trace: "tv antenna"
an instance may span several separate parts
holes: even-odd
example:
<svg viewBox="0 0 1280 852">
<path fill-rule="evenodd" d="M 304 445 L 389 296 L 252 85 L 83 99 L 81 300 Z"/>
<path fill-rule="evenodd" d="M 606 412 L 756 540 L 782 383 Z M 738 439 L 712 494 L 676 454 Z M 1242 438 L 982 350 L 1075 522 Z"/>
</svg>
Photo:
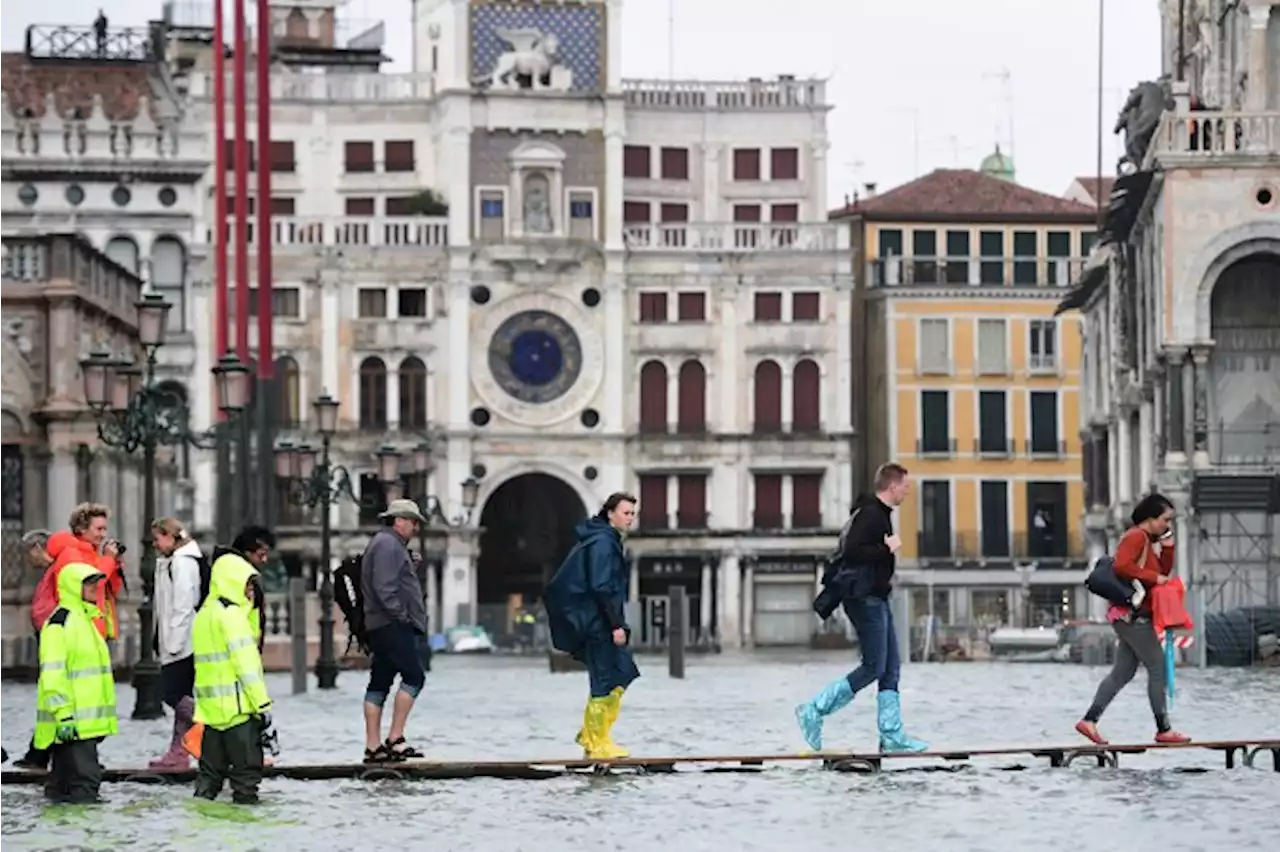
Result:
<svg viewBox="0 0 1280 852">
<path fill-rule="evenodd" d="M 1008 154 L 1012 157 L 1015 153 L 1015 135 L 1014 131 L 1015 117 L 1015 102 L 1012 75 L 1007 66 L 1001 66 L 999 70 L 985 73 L 983 79 L 993 79 L 998 80 L 1002 90 L 1004 106 L 1007 121 L 1008 147 Z"/>
</svg>

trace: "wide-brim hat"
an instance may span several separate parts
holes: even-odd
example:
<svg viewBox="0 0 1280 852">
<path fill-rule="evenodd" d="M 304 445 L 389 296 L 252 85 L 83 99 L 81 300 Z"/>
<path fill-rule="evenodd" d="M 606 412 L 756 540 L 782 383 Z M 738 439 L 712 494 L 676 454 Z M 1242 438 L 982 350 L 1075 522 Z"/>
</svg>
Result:
<svg viewBox="0 0 1280 852">
<path fill-rule="evenodd" d="M 417 503 L 410 499 L 397 499 L 390 502 L 386 510 L 378 515 L 379 519 L 400 518 L 406 518 L 415 520 L 423 524 L 427 523 L 427 519 L 422 513 Z"/>
</svg>

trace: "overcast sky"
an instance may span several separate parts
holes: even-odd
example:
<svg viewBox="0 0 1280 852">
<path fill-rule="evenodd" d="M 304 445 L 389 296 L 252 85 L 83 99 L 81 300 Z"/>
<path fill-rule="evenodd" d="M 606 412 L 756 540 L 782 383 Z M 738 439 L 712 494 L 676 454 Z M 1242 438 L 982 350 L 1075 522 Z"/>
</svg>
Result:
<svg viewBox="0 0 1280 852">
<path fill-rule="evenodd" d="M 1094 173 L 1097 135 L 1097 4 L 1096 0 L 674 0 L 625 0 L 622 61 L 624 77 L 666 77 L 672 68 L 677 78 L 731 79 L 782 74 L 830 77 L 830 207 L 863 182 L 876 181 L 882 191 L 936 167 L 973 167 L 998 144 L 1015 155 L 1019 183 L 1060 195 L 1074 176 Z M 1111 173 L 1121 148 L 1110 131 L 1123 98 L 1134 83 L 1160 73 L 1158 0 L 1105 0 L 1104 170 Z M 114 26 L 137 25 L 160 16 L 161 0 L 56 0 L 48 4 L 12 1 L 3 4 L 1 36 L 5 50 L 21 49 L 24 29 L 31 23 L 90 23 L 101 6 Z M 388 47 L 396 71 L 410 69 L 409 0 L 351 0 L 342 13 L 348 18 L 387 21 Z"/>
</svg>

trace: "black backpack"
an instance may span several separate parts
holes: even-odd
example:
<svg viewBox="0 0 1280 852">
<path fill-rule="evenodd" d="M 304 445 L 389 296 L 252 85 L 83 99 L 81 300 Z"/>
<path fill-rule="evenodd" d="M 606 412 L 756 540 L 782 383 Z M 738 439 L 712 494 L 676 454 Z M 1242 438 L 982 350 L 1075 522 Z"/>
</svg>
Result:
<svg viewBox="0 0 1280 852">
<path fill-rule="evenodd" d="M 197 559 L 199 567 L 200 577 L 200 591 L 197 609 L 203 606 L 210 592 L 211 586 L 211 561 L 202 553 Z"/>
<path fill-rule="evenodd" d="M 334 600 L 344 617 L 348 628 L 348 636 L 347 653 L 356 644 L 364 654 L 369 654 L 369 647 L 365 625 L 364 602 L 361 578 L 363 554 L 346 557 L 333 574 Z"/>
</svg>

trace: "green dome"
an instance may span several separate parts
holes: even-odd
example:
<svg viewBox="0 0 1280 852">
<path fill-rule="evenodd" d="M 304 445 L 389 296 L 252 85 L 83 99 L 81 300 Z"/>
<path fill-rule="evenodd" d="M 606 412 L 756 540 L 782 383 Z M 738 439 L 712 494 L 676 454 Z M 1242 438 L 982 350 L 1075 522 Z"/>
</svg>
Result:
<svg viewBox="0 0 1280 852">
<path fill-rule="evenodd" d="M 1013 158 L 1002 153 L 997 145 L 994 152 L 983 159 L 980 166 L 980 171 L 984 174 L 1000 178 L 1015 183 L 1015 168 Z"/>
</svg>

